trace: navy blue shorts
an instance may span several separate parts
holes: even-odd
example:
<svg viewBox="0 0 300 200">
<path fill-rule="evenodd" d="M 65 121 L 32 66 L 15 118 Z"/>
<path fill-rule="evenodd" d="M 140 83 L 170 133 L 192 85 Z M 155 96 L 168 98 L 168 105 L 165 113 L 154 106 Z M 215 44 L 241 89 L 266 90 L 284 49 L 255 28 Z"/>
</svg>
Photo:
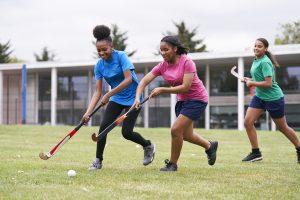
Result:
<svg viewBox="0 0 300 200">
<path fill-rule="evenodd" d="M 175 112 L 177 117 L 181 114 L 191 119 L 192 120 L 196 120 L 200 118 L 207 105 L 207 102 L 205 102 L 198 100 L 188 100 L 186 101 L 178 101 L 176 104 L 175 108 Z"/>
<path fill-rule="evenodd" d="M 285 105 L 284 97 L 281 97 L 280 99 L 273 101 L 265 101 L 256 96 L 254 96 L 251 101 L 249 105 L 249 107 L 260 109 L 264 110 L 265 112 L 267 110 L 270 114 L 271 117 L 276 119 L 277 118 L 282 118 L 285 114 L 285 109 L 284 105 Z"/>
</svg>

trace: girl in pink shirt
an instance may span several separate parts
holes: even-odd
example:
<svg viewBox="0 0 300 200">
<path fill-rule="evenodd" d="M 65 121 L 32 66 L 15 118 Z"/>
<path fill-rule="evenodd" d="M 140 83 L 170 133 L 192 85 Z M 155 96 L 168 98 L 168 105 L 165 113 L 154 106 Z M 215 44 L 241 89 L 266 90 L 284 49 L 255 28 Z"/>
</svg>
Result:
<svg viewBox="0 0 300 200">
<path fill-rule="evenodd" d="M 199 135 L 193 132 L 193 121 L 200 118 L 207 105 L 208 99 L 208 94 L 202 82 L 198 77 L 195 64 L 191 59 L 186 56 L 189 50 L 181 44 L 177 37 L 173 36 L 166 36 L 161 40 L 160 47 L 160 51 L 164 61 L 155 66 L 140 82 L 137 89 L 135 101 L 132 106 L 139 107 L 140 103 L 140 97 L 146 86 L 158 76 L 162 76 L 164 79 L 171 87 L 158 87 L 153 90 L 150 95 L 152 97 L 156 96 L 162 93 L 170 93 L 177 94 L 177 102 L 175 108 L 177 118 L 171 128 L 172 143 L 171 146 L 171 159 L 165 161 L 166 166 L 160 169 L 160 171 L 177 171 L 177 162 L 179 158 L 182 146 L 184 140 L 197 145 L 202 146 L 207 154 L 209 165 L 214 165 L 216 159 L 216 154 L 218 145 L 217 141 L 211 142 L 203 138 Z"/>
</svg>

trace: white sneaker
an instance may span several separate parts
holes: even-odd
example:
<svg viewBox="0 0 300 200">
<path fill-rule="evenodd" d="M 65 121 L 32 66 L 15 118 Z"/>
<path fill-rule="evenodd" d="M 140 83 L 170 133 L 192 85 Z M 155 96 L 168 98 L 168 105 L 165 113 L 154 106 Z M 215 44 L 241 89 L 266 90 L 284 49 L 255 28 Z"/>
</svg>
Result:
<svg viewBox="0 0 300 200">
<path fill-rule="evenodd" d="M 102 162 L 97 158 L 96 158 L 88 169 L 89 171 L 100 170 L 102 167 Z"/>
<path fill-rule="evenodd" d="M 144 158 L 143 165 L 145 165 L 145 166 L 149 164 L 154 160 L 155 152 L 155 144 L 153 144 L 152 141 L 150 145 L 143 148 L 144 150 Z"/>
</svg>

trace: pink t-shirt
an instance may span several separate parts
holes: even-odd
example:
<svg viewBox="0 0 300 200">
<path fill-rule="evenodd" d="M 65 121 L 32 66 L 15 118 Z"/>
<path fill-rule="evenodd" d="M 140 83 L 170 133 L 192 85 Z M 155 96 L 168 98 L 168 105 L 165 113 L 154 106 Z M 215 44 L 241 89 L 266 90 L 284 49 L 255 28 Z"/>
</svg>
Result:
<svg viewBox="0 0 300 200">
<path fill-rule="evenodd" d="M 208 102 L 208 95 L 206 90 L 202 82 L 199 78 L 197 74 L 197 72 L 195 64 L 192 60 L 185 55 L 181 55 L 178 62 L 177 63 L 172 65 L 165 61 L 162 62 L 155 66 L 152 70 L 152 74 L 156 76 L 160 76 L 161 75 L 165 81 L 169 84 L 174 87 L 180 85 L 184 82 L 183 81 L 184 74 L 190 73 L 194 73 L 194 76 L 191 87 L 187 93 L 181 93 L 177 94 L 177 100 L 179 101 L 192 100 L 200 100 L 206 102 Z"/>
</svg>

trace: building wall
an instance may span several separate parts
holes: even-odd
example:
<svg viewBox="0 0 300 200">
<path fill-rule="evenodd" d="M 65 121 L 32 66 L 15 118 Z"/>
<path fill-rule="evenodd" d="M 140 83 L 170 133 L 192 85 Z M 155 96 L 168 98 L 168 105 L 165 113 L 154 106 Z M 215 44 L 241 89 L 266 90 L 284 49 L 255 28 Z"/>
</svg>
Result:
<svg viewBox="0 0 300 200">
<path fill-rule="evenodd" d="M 87 68 L 83 62 L 76 66 L 61 64 L 59 67 L 50 63 L 43 63 L 38 65 L 36 69 L 31 69 L 28 75 L 27 104 L 27 123 L 34 123 L 43 124 L 51 122 L 51 67 L 57 67 L 57 105 L 56 109 L 57 113 L 56 120 L 57 124 L 68 124 L 73 125 L 77 124 L 88 105 L 91 94 L 87 91 L 93 92 L 95 85 L 95 81 L 88 78 L 88 72 L 92 71 L 93 65 L 89 64 Z M 204 84 L 208 82 L 210 95 L 209 106 L 210 128 L 218 128 L 225 129 L 229 128 L 236 129 L 238 125 L 238 108 L 237 79 L 230 74 L 230 67 L 238 64 L 238 60 L 244 60 L 244 76 L 250 76 L 249 72 L 253 58 L 252 56 L 232 56 L 216 58 L 206 58 L 204 54 L 203 58 L 192 55 L 197 67 L 197 74 Z M 288 54 L 285 52 L 278 56 L 281 67 L 276 69 L 276 73 L 277 81 L 285 94 L 287 122 L 293 127 L 300 131 L 300 52 Z M 4 72 L 3 83 L 3 122 L 8 124 L 21 123 L 21 70 L 15 70 L 17 73 L 7 70 L 9 73 Z M 171 122 L 170 117 L 170 94 L 163 94 L 148 101 L 149 109 L 149 127 L 169 127 Z M 135 62 L 137 76 L 140 79 L 160 61 L 141 62 Z M 268 115 L 263 115 L 257 122 L 256 127 L 259 129 L 269 129 L 271 121 Z M 148 93 L 156 87 L 167 86 L 161 77 L 157 77 L 148 87 Z M 99 125 L 103 116 L 103 108 L 95 114 L 92 120 L 92 125 Z M 251 99 L 249 88 L 245 87 L 244 109 L 246 110 Z M 144 126 L 144 116 L 142 111 L 137 122 L 137 126 Z M 204 117 L 195 123 L 195 127 L 204 127 Z M 108 91 L 107 84 L 103 89 Z M 205 77 L 207 73 L 210 77 Z M 88 88 L 92 85 L 91 89 Z"/>
<path fill-rule="evenodd" d="M 29 124 L 37 124 L 37 122 L 38 122 L 36 117 L 37 113 L 38 102 L 37 99 L 38 83 L 36 80 L 37 74 L 35 73 L 31 74 L 30 73 L 27 77 L 27 102 L 26 119 L 26 123 Z"/>
<path fill-rule="evenodd" d="M 3 122 L 6 124 L 16 124 L 21 123 L 22 114 L 21 111 L 21 76 L 18 72 L 17 74 L 6 74 L 4 75 L 3 86 L 3 95 L 4 93 L 3 100 Z"/>
</svg>

